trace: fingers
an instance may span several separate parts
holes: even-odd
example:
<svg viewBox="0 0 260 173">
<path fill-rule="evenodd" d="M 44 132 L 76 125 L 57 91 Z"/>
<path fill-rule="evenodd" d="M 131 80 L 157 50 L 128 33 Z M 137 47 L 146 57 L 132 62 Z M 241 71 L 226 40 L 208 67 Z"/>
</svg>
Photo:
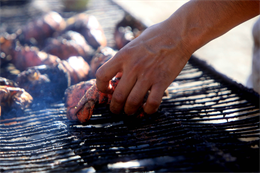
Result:
<svg viewBox="0 0 260 173">
<path fill-rule="evenodd" d="M 120 112 L 124 107 L 124 111 L 127 115 L 131 115 L 133 114 L 142 106 L 143 106 L 144 112 L 148 114 L 152 114 L 156 112 L 158 109 L 161 103 L 162 98 L 164 94 L 165 89 L 161 83 L 156 83 L 151 87 L 151 83 L 146 79 L 140 79 L 135 82 L 130 80 L 128 80 L 128 78 L 123 79 L 123 81 L 121 78 L 120 82 L 122 87 L 126 89 L 127 89 L 127 93 L 123 92 L 119 95 L 117 92 L 112 95 L 115 99 L 112 106 L 110 106 L 110 110 L 114 113 L 120 113 Z M 143 105 L 144 98 L 150 88 L 152 89 L 151 90 L 147 100 L 145 104 Z M 130 83 L 127 84 L 131 83 L 131 85 L 125 85 L 125 79 Z M 118 89 L 120 85 L 118 85 L 116 89 Z M 126 94 L 127 95 L 123 95 L 122 93 Z"/>
<path fill-rule="evenodd" d="M 109 89 L 109 82 L 117 73 L 121 71 L 121 63 L 118 63 L 120 62 L 116 60 L 116 57 L 114 57 L 104 64 L 97 70 L 96 75 L 96 83 L 99 91 L 106 93 L 110 93 L 111 91 Z"/>
<path fill-rule="evenodd" d="M 163 86 L 157 83 L 152 86 L 151 91 L 146 102 L 143 107 L 145 113 L 150 114 L 151 114 L 155 113 L 158 109 L 161 103 L 162 99 L 165 89 L 165 88 L 161 87 Z"/>
<path fill-rule="evenodd" d="M 124 110 L 127 115 L 131 115 L 135 113 L 143 104 L 144 98 L 147 93 L 147 92 L 150 88 L 150 84 L 147 80 L 143 79 L 141 79 L 137 81 L 134 87 L 131 91 L 129 95 L 125 104 Z"/>
<path fill-rule="evenodd" d="M 116 114 L 119 114 L 122 110 L 125 104 L 127 98 L 132 89 L 136 82 L 136 79 L 134 75 L 122 75 L 122 76 L 113 94 L 112 99 L 110 105 L 110 111 Z"/>
</svg>

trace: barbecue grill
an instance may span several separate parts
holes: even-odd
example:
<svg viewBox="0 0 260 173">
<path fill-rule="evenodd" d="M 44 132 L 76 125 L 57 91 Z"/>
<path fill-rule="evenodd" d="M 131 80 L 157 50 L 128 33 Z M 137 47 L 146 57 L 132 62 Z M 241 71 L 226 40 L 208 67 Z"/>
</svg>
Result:
<svg viewBox="0 0 260 173">
<path fill-rule="evenodd" d="M 164 98 L 157 113 L 142 119 L 137 119 L 123 115 L 115 115 L 110 112 L 107 106 L 97 106 L 91 119 L 86 124 L 70 121 L 66 118 L 66 111 L 63 100 L 52 103 L 36 103 L 23 112 L 11 111 L 0 120 L 0 172 L 99 172 L 103 171 L 118 172 L 141 171 L 174 172 L 185 171 L 208 171 L 213 172 L 225 171 L 229 172 L 242 171 L 259 172 L 259 94 L 231 80 L 218 72 L 196 57 L 192 56 L 188 63 L 169 87 L 169 96 Z M 91 1 L 86 13 L 94 14 L 100 22 L 108 39 L 109 46 L 114 46 L 113 37 L 114 27 L 124 14 L 124 10 L 109 0 Z M 14 29 L 37 14 L 37 12 L 28 10 L 31 4 L 26 4 L 20 8 L 25 12 L 23 16 L 18 17 L 1 15 L 1 27 L 8 27 Z M 60 12 L 65 17 L 70 17 L 74 12 Z M 59 4 L 58 0 L 51 3 Z"/>
</svg>

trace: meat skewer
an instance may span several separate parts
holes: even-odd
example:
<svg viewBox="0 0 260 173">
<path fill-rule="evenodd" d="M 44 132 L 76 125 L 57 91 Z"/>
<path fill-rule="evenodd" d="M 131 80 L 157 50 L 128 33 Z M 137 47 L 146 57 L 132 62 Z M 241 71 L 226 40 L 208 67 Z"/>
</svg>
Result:
<svg viewBox="0 0 260 173">
<path fill-rule="evenodd" d="M 83 123 L 87 122 L 91 117 L 92 116 L 95 105 L 100 104 L 110 104 L 111 102 L 112 95 L 122 75 L 122 73 L 118 73 L 109 83 L 109 90 L 113 91 L 112 92 L 112 93 L 102 93 L 102 92 L 98 90 L 96 83 L 96 79 L 92 79 L 88 81 L 84 81 L 70 87 L 66 89 L 65 94 L 65 106 L 67 109 L 67 118 L 70 120 L 77 120 Z M 143 111 L 142 107 L 140 107 L 135 114 L 137 118 L 141 118 L 145 116 L 145 112 Z M 162 96 L 166 97 L 169 95 L 168 90 L 165 90 L 164 95 Z M 147 98 L 148 98 L 149 92 L 148 92 L 145 97 L 143 101 L 143 103 L 145 103 Z"/>
</svg>

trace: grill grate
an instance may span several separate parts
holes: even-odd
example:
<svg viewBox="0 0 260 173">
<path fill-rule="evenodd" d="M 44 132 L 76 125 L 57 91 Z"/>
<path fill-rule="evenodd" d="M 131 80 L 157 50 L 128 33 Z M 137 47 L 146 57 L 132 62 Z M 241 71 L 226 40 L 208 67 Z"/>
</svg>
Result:
<svg viewBox="0 0 260 173">
<path fill-rule="evenodd" d="M 120 172 L 133 171 L 163 171 L 167 172 L 176 171 L 226 171 L 230 172 L 239 171 L 250 171 L 259 172 L 259 95 L 217 73 L 206 64 L 193 56 L 173 83 L 169 87 L 169 97 L 165 98 L 156 114 L 139 120 L 121 115 L 113 115 L 106 106 L 99 106 L 94 110 L 94 114 L 88 123 L 83 125 L 76 122 L 67 121 L 66 112 L 63 101 L 50 104 L 34 104 L 32 108 L 26 109 L 24 113 L 10 112 L 9 117 L 0 120 L 0 172 L 46 172 L 68 172 L 77 171 L 81 172 L 106 171 Z M 123 10 L 108 0 L 92 1 L 88 13 L 97 16 L 106 33 L 110 46 L 114 44 L 113 39 L 113 28 L 116 22 L 120 20 L 118 13 L 123 14 Z M 64 13 L 64 16 L 70 16 L 70 13 Z"/>
</svg>

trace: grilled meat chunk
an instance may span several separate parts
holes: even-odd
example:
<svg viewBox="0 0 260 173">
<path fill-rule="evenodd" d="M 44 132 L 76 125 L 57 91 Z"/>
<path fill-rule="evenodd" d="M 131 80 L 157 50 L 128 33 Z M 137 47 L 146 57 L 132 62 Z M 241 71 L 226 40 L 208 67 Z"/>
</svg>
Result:
<svg viewBox="0 0 260 173">
<path fill-rule="evenodd" d="M 138 37 L 145 28 L 141 23 L 141 22 L 126 14 L 123 19 L 119 22 L 117 24 L 115 28 L 114 37 L 115 42 L 115 46 L 119 49 L 120 49 L 135 38 Z"/>
<path fill-rule="evenodd" d="M 91 118 L 95 104 L 101 104 L 105 103 L 109 104 L 111 100 L 112 95 L 110 94 L 106 94 L 99 91 L 98 90 L 96 85 L 96 81 L 97 80 L 93 79 L 84 83 L 84 82 L 80 83 L 75 86 L 72 86 L 65 91 L 66 104 L 67 110 L 67 115 L 68 119 L 73 120 L 78 120 L 82 123 L 86 122 L 87 121 Z M 115 81 L 111 82 L 110 85 L 114 89 L 118 82 L 116 79 Z"/>
<path fill-rule="evenodd" d="M 95 16 L 91 15 L 86 15 L 85 13 L 81 13 L 72 17 L 67 20 L 67 26 L 65 30 L 66 31 L 70 30 L 78 32 L 83 35 L 87 42 L 95 49 L 101 46 L 103 47 L 107 45 L 107 40 L 105 36 L 104 32 L 99 22 Z"/>
<path fill-rule="evenodd" d="M 89 65 L 82 57 L 78 56 L 73 56 L 65 60 L 61 61 L 60 65 L 61 64 L 65 70 L 66 71 L 70 74 L 71 82 L 72 85 L 82 81 L 88 79 L 88 76 L 90 68 Z"/>
<path fill-rule="evenodd" d="M 84 94 L 88 91 L 88 89 L 92 87 L 95 83 L 95 79 L 91 79 L 93 80 L 83 81 L 77 84 L 73 85 L 66 89 L 65 94 L 65 105 L 67 109 L 67 115 L 68 119 L 73 120 L 78 120 L 77 116 L 76 115 L 77 111 L 76 107 Z"/>
<path fill-rule="evenodd" d="M 111 58 L 118 52 L 109 47 L 103 47 L 105 48 L 99 47 L 101 48 L 98 48 L 91 60 L 90 63 L 90 68 L 89 77 L 91 78 L 95 78 L 95 76 L 97 69 L 101 66 Z"/>
<path fill-rule="evenodd" d="M 91 53 L 92 55 L 93 50 L 88 44 L 85 39 L 80 33 L 72 31 L 69 31 L 65 33 L 57 38 L 51 38 L 47 40 L 46 47 L 42 50 L 45 52 L 56 56 L 63 60 L 65 60 L 72 56 L 80 56 L 87 60 L 87 62 L 90 58 Z"/>
<path fill-rule="evenodd" d="M 18 87 L 14 87 L 2 85 L 0 87 L 0 117 L 2 113 L 7 112 L 13 108 L 20 110 L 24 110 L 25 108 L 29 107 L 33 100 L 33 97 L 27 92 L 23 89 Z"/>
<path fill-rule="evenodd" d="M 70 86 L 70 77 L 68 73 L 61 64 L 59 64 L 55 66 L 50 66 L 44 65 L 31 67 L 26 70 L 22 72 L 17 76 L 16 81 L 19 86 L 23 88 L 27 91 L 36 99 L 40 99 L 44 101 L 53 101 L 58 100 L 62 98 L 66 89 L 66 88 Z"/>
<path fill-rule="evenodd" d="M 66 105 L 67 109 L 67 118 L 71 120 L 77 120 L 83 123 L 89 120 L 91 117 L 93 113 L 94 108 L 96 104 L 110 104 L 112 96 L 112 94 L 108 94 L 100 92 L 97 88 L 95 79 L 92 79 L 92 80 L 85 82 L 80 83 L 74 86 L 69 87 L 65 92 Z M 113 91 L 117 85 L 119 81 L 119 78 L 114 78 L 114 79 L 110 81 L 110 83 L 109 88 Z M 144 112 L 139 110 L 139 115 L 138 113 L 137 117 L 142 117 L 144 116 Z M 85 92 L 85 94 L 81 98 L 83 92 Z"/>
<path fill-rule="evenodd" d="M 7 79 L 3 77 L 0 77 L 0 86 L 5 86 L 18 87 L 17 83 L 16 83 L 12 80 Z"/>
<path fill-rule="evenodd" d="M 42 46 L 47 38 L 53 36 L 55 33 L 60 32 L 65 29 L 66 25 L 66 23 L 64 19 L 57 12 L 51 11 L 40 17 L 36 19 L 35 19 L 22 27 L 22 29 L 21 29 L 16 32 L 18 39 L 20 42 L 29 44 L 33 42 L 35 42 L 40 46 Z"/>
<path fill-rule="evenodd" d="M 22 70 L 24 70 L 28 68 L 29 67 L 41 65 L 46 64 L 44 65 L 55 66 L 61 61 L 57 56 L 52 55 L 42 51 L 39 51 L 38 48 L 34 47 L 30 47 L 26 46 L 27 47 L 19 46 L 13 51 L 12 61 L 11 61 L 17 69 Z"/>
</svg>

